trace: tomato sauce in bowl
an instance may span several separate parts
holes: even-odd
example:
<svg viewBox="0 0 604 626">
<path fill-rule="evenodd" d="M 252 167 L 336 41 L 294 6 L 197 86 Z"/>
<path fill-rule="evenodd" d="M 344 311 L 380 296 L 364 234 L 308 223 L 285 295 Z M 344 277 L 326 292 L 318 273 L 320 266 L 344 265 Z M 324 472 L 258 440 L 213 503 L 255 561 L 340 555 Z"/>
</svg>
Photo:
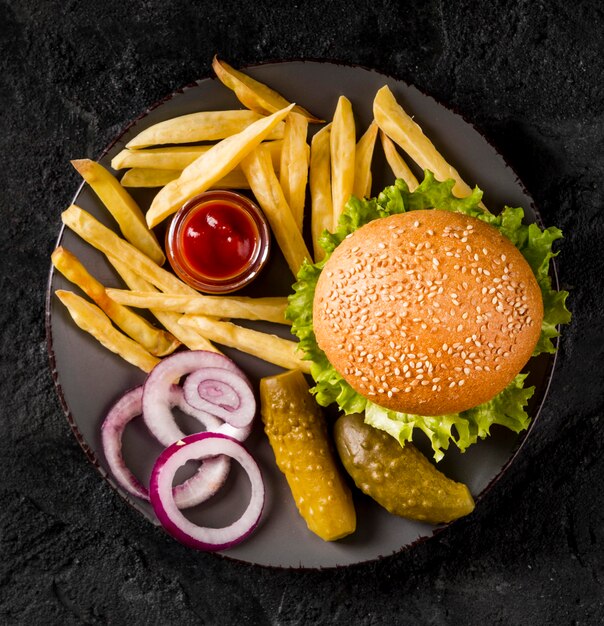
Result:
<svg viewBox="0 0 604 626">
<path fill-rule="evenodd" d="M 172 268 L 181 279 L 197 290 L 212 293 L 227 293 L 239 289 L 248 284 L 257 276 L 268 259 L 270 244 L 270 232 L 266 219 L 258 207 L 246 197 L 230 191 L 210 191 L 191 199 L 175 215 L 166 235 L 166 254 Z"/>
</svg>

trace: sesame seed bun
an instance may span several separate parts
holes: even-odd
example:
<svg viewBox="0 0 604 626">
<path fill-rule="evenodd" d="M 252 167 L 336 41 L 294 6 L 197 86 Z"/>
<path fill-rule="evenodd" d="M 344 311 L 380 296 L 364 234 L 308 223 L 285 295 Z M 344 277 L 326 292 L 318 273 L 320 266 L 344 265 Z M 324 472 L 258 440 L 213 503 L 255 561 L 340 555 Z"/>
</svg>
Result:
<svg viewBox="0 0 604 626">
<path fill-rule="evenodd" d="M 313 309 L 313 326 L 317 341 L 334 367 L 355 390 L 377 404 L 397 411 L 425 415 L 441 415 L 466 410 L 491 399 L 511 382 L 530 358 L 540 335 L 543 313 L 542 294 L 529 265 L 513 244 L 496 229 L 480 220 L 457 213 L 432 209 L 405 213 L 375 220 L 357 230 L 337 247 L 321 273 L 316 290 Z"/>
</svg>

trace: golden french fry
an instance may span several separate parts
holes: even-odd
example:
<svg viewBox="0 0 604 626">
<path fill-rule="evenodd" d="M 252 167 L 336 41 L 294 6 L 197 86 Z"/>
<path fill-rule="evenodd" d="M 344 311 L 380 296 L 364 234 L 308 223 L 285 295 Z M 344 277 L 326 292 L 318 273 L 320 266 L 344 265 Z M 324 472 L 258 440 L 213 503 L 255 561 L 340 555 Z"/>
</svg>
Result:
<svg viewBox="0 0 604 626">
<path fill-rule="evenodd" d="M 296 276 L 305 259 L 312 260 L 305 243 L 283 194 L 281 187 L 274 171 L 270 155 L 263 146 L 259 146 L 241 162 L 241 166 L 253 192 L 269 223 L 279 246 L 294 276 Z"/>
<path fill-rule="evenodd" d="M 333 118 L 330 136 L 331 168 L 332 197 L 333 209 L 333 227 L 329 230 L 335 230 L 340 216 L 344 209 L 346 204 L 353 192 L 355 171 L 356 129 L 351 103 L 346 97 L 340 96 Z"/>
<path fill-rule="evenodd" d="M 285 313 L 288 303 L 286 297 L 262 297 L 258 298 L 223 296 L 191 296 L 180 294 L 170 294 L 144 291 L 111 289 L 107 289 L 107 294 L 114 300 L 124 305 L 139 308 L 178 312 L 185 314 L 196 314 L 213 317 L 268 321 L 283 324 L 290 324 L 285 318 Z"/>
<path fill-rule="evenodd" d="M 268 115 L 288 106 L 289 102 L 281 95 L 264 84 L 237 70 L 225 62 L 219 60 L 216 55 L 213 60 L 212 66 L 217 76 L 222 83 L 234 92 L 241 103 L 249 109 L 264 115 Z M 296 105 L 294 111 L 302 115 L 311 122 L 323 122 L 301 107 Z"/>
<path fill-rule="evenodd" d="M 419 185 L 419 183 L 407 164 L 396 149 L 395 145 L 389 137 L 384 132 L 380 130 L 380 137 L 383 149 L 386 159 L 396 178 L 403 179 L 409 188 L 410 191 L 414 191 Z"/>
<path fill-rule="evenodd" d="M 241 160 L 263 141 L 275 126 L 287 116 L 293 106 L 290 106 L 268 117 L 258 120 L 239 133 L 221 141 L 203 154 L 183 171 L 180 177 L 167 185 L 156 195 L 146 216 L 148 226 L 153 227 L 175 212 L 187 201 L 196 195 L 205 191 L 237 166 Z"/>
<path fill-rule="evenodd" d="M 165 328 L 181 341 L 181 343 L 191 350 L 207 350 L 219 352 L 210 342 L 194 330 L 188 327 L 179 324 L 180 314 L 151 308 L 151 312 Z M 158 293 L 153 286 L 153 285 L 137 274 L 126 264 L 112 256 L 107 256 L 107 258 L 130 289 Z"/>
<path fill-rule="evenodd" d="M 128 168 L 141 168 L 167 170 L 182 170 L 202 154 L 210 149 L 211 145 L 203 145 L 201 146 L 176 146 L 142 149 L 133 149 L 125 148 L 114 157 L 111 162 L 111 166 L 114 170 L 118 170 Z"/>
<path fill-rule="evenodd" d="M 229 322 L 218 321 L 207 317 L 195 315 L 184 315 L 181 319 L 180 323 L 194 328 L 216 343 L 235 348 L 269 362 L 287 369 L 300 369 L 310 374 L 310 363 L 301 359 L 297 356 L 297 342 L 284 339 L 274 335 L 242 327 Z"/>
<path fill-rule="evenodd" d="M 253 111 L 237 110 L 230 111 L 206 111 L 189 114 L 163 121 L 148 128 L 140 133 L 126 144 L 126 148 L 143 148 L 156 145 L 188 143 L 211 141 L 218 141 L 239 133 L 255 122 L 263 119 L 263 115 Z M 281 139 L 283 134 L 283 125 L 276 124 L 269 132 L 268 139 Z"/>
<path fill-rule="evenodd" d="M 280 182 L 284 195 L 300 231 L 302 231 L 304 214 L 304 208 L 308 175 L 308 148 L 306 140 L 308 125 L 308 120 L 301 115 L 293 112 L 286 118 L 280 165 Z"/>
<path fill-rule="evenodd" d="M 378 127 L 374 120 L 372 122 L 357 144 L 355 151 L 355 168 L 353 194 L 359 198 L 370 197 L 372 181 L 371 166 L 372 159 L 377 135 Z"/>
<path fill-rule="evenodd" d="M 200 146 L 176 146 L 142 149 L 131 149 L 125 148 L 112 159 L 111 166 L 114 170 L 129 168 L 138 168 L 181 171 L 212 147 L 211 145 L 202 145 Z M 276 169 L 278 170 L 282 146 L 282 140 L 264 142 L 265 146 L 270 149 Z"/>
<path fill-rule="evenodd" d="M 143 213 L 135 201 L 114 176 L 100 164 L 88 159 L 70 161 L 74 167 L 91 187 L 117 222 L 121 232 L 127 240 L 160 265 L 165 262 L 165 256 L 153 232 L 147 227 Z"/>
<path fill-rule="evenodd" d="M 325 253 L 319 244 L 319 239 L 324 230 L 333 230 L 333 209 L 331 187 L 330 138 L 331 124 L 328 124 L 315 134 L 311 141 L 310 164 L 309 181 L 311 200 L 311 229 L 314 257 L 315 261 L 319 261 L 323 258 Z"/>
<path fill-rule="evenodd" d="M 456 182 L 451 192 L 458 197 L 465 197 L 471 194 L 472 190 L 461 178 L 459 174 L 444 158 L 424 134 L 421 128 L 403 109 L 396 100 L 388 86 L 383 86 L 376 94 L 373 105 L 374 117 L 381 130 L 397 144 L 424 170 L 430 170 L 438 180 L 443 181 L 451 178 Z"/>
<path fill-rule="evenodd" d="M 124 173 L 121 182 L 124 187 L 151 188 L 162 187 L 179 178 L 182 172 L 181 170 L 168 170 L 137 168 L 133 168 Z M 248 189 L 249 185 L 246 178 L 240 169 L 235 169 L 227 174 L 210 187 L 210 189 Z"/>
<path fill-rule="evenodd" d="M 171 353 L 181 344 L 171 334 L 163 330 L 156 328 L 146 320 L 110 298 L 105 287 L 89 273 L 75 255 L 60 246 L 53 251 L 51 258 L 53 264 L 66 278 L 79 287 L 88 297 L 92 299 L 107 316 L 125 333 L 153 355 L 161 357 Z"/>
<path fill-rule="evenodd" d="M 180 177 L 182 170 L 170 170 L 139 168 L 133 168 L 125 172 L 121 179 L 122 186 L 128 188 L 161 188 Z"/>
<path fill-rule="evenodd" d="M 119 259 L 146 280 L 163 291 L 171 293 L 182 293 L 192 295 L 197 295 L 196 291 L 187 285 L 170 272 L 160 267 L 148 257 L 97 220 L 91 215 L 76 205 L 72 205 L 61 214 L 62 222 L 88 243 L 108 256 L 114 257 Z"/>
<path fill-rule="evenodd" d="M 75 323 L 83 330 L 91 335 L 100 342 L 103 346 L 144 371 L 149 373 L 160 360 L 145 350 L 142 346 L 113 327 L 110 320 L 98 307 L 72 292 L 58 289 L 55 294 L 66 307 Z"/>
</svg>

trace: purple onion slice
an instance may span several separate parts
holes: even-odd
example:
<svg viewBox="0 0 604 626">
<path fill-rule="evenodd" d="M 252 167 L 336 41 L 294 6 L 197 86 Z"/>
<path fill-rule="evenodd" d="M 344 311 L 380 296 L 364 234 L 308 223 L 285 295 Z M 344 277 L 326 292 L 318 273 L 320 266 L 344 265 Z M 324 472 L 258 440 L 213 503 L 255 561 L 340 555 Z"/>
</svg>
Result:
<svg viewBox="0 0 604 626">
<path fill-rule="evenodd" d="M 144 383 L 143 400 L 143 416 L 148 428 L 158 440 L 165 446 L 169 446 L 175 441 L 182 439 L 185 435 L 176 424 L 168 400 L 170 387 L 182 377 L 198 370 L 208 368 L 216 368 L 230 373 L 238 379 L 245 381 L 245 385 L 249 388 L 249 384 L 242 371 L 229 359 L 223 355 L 207 351 L 187 351 L 176 353 L 163 359 L 151 372 Z M 235 420 L 234 427 L 246 426 L 245 420 Z M 250 390 L 251 395 L 255 412 L 255 400 Z M 196 409 L 207 413 L 204 409 Z"/>
<path fill-rule="evenodd" d="M 261 517 L 264 505 L 265 493 L 264 485 L 258 465 L 242 444 L 223 434 L 206 432 L 188 436 L 168 447 L 160 456 L 156 462 L 152 473 L 149 490 L 151 503 L 160 522 L 170 535 L 185 545 L 199 550 L 214 551 L 233 547 L 245 539 L 256 527 Z M 178 508 L 174 500 L 172 485 L 176 470 L 190 460 L 200 460 L 218 455 L 226 455 L 239 462 L 248 475 L 251 485 L 250 502 L 240 518 L 228 526 L 221 528 L 212 528 L 199 526 L 185 518 Z"/>
<path fill-rule="evenodd" d="M 197 409 L 209 412 L 235 427 L 244 427 L 251 423 L 256 413 L 256 403 L 254 395 L 248 381 L 232 371 L 222 368 L 208 367 L 192 372 L 182 385 L 186 402 Z"/>
<path fill-rule="evenodd" d="M 139 386 L 125 393 L 111 408 L 101 427 L 103 449 L 109 469 L 119 485 L 130 494 L 145 500 L 149 500 L 148 490 L 134 475 L 124 461 L 122 451 L 122 437 L 127 424 L 142 413 L 143 386 Z M 205 501 L 217 492 L 226 480 L 230 469 L 230 458 L 223 456 L 210 459 L 206 459 L 196 473 L 186 481 L 174 487 L 174 499 L 178 508 L 188 508 Z M 223 423 L 218 418 L 189 406 L 184 399 L 182 389 L 173 384 L 168 391 L 167 403 L 170 408 L 177 406 L 184 412 L 198 419 L 207 429 L 216 431 L 226 426 L 236 434 L 240 430 L 245 434 L 243 429 L 237 429 Z"/>
<path fill-rule="evenodd" d="M 101 427 L 102 443 L 106 460 L 113 477 L 123 489 L 132 495 L 147 500 L 149 499 L 147 488 L 138 480 L 126 465 L 122 453 L 122 437 L 126 426 L 131 420 L 142 413 L 142 403 L 143 387 L 139 386 L 128 391 L 112 406 Z"/>
</svg>

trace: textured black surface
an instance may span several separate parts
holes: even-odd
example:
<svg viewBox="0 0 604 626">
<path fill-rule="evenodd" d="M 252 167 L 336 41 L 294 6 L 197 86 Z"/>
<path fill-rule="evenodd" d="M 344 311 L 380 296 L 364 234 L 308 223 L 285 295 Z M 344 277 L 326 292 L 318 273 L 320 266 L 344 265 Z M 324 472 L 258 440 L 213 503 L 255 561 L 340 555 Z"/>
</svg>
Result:
<svg viewBox="0 0 604 626">
<path fill-rule="evenodd" d="M 222 624 L 391 623 L 414 624 L 596 624 L 604 612 L 604 474 L 603 399 L 604 321 L 602 311 L 604 176 L 604 15 L 598 2 L 393 2 L 249 3 L 159 2 L 48 2 L 0 1 L 0 226 L 2 254 L 0 476 L 0 622 L 11 624 Z M 215 51 L 237 66 L 281 58 L 324 58 L 369 66 L 406 80 L 462 113 L 499 147 L 535 199 L 547 225 L 562 226 L 566 236 L 559 261 L 560 283 L 571 291 L 572 326 L 564 331 L 554 383 L 541 418 L 519 459 L 473 514 L 418 548 L 376 563 L 325 572 L 274 571 L 235 563 L 180 547 L 130 509 L 92 469 L 71 433 L 56 398 L 48 366 L 44 330 L 44 300 L 50 253 L 59 231 L 61 210 L 68 204 L 79 182 L 68 159 L 97 156 L 118 130 L 150 104 L 184 84 L 208 75 Z"/>
</svg>

